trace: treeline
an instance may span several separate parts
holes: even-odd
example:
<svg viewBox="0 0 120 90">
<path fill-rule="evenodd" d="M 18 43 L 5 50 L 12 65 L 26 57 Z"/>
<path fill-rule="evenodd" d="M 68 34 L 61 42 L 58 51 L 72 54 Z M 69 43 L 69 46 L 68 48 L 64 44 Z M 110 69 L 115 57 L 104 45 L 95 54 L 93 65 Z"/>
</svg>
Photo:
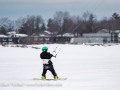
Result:
<svg viewBox="0 0 120 90">
<path fill-rule="evenodd" d="M 60 34 L 62 35 L 64 33 L 72 33 L 78 36 L 80 36 L 84 33 L 94 33 L 102 29 L 107 29 L 112 31 L 113 30 L 120 30 L 120 17 L 118 13 L 114 13 L 108 18 L 109 17 L 104 18 L 101 20 L 97 20 L 96 16 L 92 13 L 88 12 L 88 11 L 83 13 L 81 16 L 73 16 L 68 12 L 59 11 L 55 13 L 52 18 L 49 18 L 47 23 L 46 25 L 43 19 L 40 15 L 38 16 L 28 16 L 19 18 L 16 20 L 9 20 L 11 19 L 4 17 L 6 18 L 0 18 L 0 34 L 7 34 L 7 32 L 16 30 L 19 33 L 23 33 L 29 35 L 35 34 L 39 34 L 45 30 L 47 30 L 53 33 L 54 34 Z"/>
</svg>

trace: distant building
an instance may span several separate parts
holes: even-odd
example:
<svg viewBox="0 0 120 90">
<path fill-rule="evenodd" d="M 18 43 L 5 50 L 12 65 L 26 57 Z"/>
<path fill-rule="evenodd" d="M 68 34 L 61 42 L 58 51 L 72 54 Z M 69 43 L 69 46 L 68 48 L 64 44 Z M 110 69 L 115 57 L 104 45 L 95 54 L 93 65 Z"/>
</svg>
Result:
<svg viewBox="0 0 120 90">
<path fill-rule="evenodd" d="M 100 34 L 94 33 L 91 33 L 87 34 L 83 34 L 83 37 L 72 38 L 71 41 L 71 43 L 107 43 L 111 41 L 111 35 L 109 34 Z"/>
<path fill-rule="evenodd" d="M 4 35 L 0 35 L 0 44 L 4 45 L 9 44 L 18 44 L 19 40 L 19 38 L 15 37 L 9 37 Z"/>
<path fill-rule="evenodd" d="M 74 34 L 70 33 L 65 33 L 61 36 L 66 37 L 74 37 Z"/>
<path fill-rule="evenodd" d="M 118 38 L 119 33 L 117 32 L 110 32 L 109 30 L 103 29 L 105 30 L 102 30 L 97 33 L 87 33 L 82 35 L 84 36 L 80 37 L 75 38 L 75 37 L 71 39 L 70 43 L 76 44 L 79 43 L 100 43 L 98 44 L 103 43 L 112 43 L 110 42 L 114 43 L 118 43 L 119 41 L 119 36 Z"/>
<path fill-rule="evenodd" d="M 64 33 L 63 35 L 59 35 L 54 33 L 52 33 L 48 31 L 44 31 L 43 33 L 40 33 L 40 38 L 39 36 L 40 43 L 69 43 L 72 36 L 73 38 L 74 36 L 74 35 L 70 33 Z"/>
</svg>

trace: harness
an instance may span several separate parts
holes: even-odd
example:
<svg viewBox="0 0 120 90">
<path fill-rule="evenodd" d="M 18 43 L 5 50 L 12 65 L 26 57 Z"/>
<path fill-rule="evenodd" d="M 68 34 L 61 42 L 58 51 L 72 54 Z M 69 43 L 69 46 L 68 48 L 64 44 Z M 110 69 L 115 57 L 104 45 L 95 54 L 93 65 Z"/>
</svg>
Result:
<svg viewBox="0 0 120 90">
<path fill-rule="evenodd" d="M 49 60 L 51 59 L 41 59 L 43 60 L 43 64 L 49 64 Z"/>
</svg>

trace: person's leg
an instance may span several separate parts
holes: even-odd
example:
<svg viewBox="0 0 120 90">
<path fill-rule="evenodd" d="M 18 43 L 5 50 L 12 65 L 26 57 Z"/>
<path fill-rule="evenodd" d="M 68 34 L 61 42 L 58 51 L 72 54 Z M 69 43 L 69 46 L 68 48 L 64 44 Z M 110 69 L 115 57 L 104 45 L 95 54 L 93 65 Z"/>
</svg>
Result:
<svg viewBox="0 0 120 90">
<path fill-rule="evenodd" d="M 57 81 L 58 77 L 57 74 L 53 66 L 54 65 L 51 65 L 49 70 L 50 70 L 54 77 L 54 79 L 56 79 Z"/>
<path fill-rule="evenodd" d="M 42 78 L 42 80 L 46 79 L 46 78 L 47 68 L 46 70 L 45 66 L 43 66 Z"/>
<path fill-rule="evenodd" d="M 46 77 L 46 75 L 47 69 L 43 69 L 42 76 Z"/>
</svg>

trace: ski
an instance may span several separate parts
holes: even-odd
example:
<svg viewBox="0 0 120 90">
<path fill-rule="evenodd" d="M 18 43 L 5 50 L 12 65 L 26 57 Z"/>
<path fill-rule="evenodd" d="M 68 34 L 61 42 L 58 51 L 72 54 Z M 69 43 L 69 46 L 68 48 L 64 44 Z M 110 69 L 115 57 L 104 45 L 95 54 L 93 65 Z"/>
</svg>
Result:
<svg viewBox="0 0 120 90">
<path fill-rule="evenodd" d="M 54 79 L 46 79 L 42 81 L 50 81 L 55 80 L 53 81 L 62 80 L 67 80 L 67 78 L 60 78 L 56 80 Z M 32 80 L 43 80 L 40 78 L 35 78 Z"/>
</svg>

